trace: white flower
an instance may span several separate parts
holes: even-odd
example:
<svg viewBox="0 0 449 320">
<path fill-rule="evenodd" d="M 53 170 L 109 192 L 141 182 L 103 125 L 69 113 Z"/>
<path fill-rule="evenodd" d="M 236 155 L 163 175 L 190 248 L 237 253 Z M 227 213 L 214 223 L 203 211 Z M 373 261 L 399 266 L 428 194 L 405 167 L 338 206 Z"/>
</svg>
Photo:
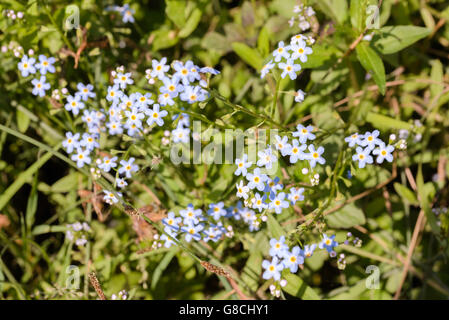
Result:
<svg viewBox="0 0 449 320">
<path fill-rule="evenodd" d="M 234 174 L 238 176 L 239 175 L 246 176 L 247 174 L 247 169 L 252 166 L 252 162 L 248 162 L 248 156 L 247 154 L 243 154 L 242 159 L 236 159 L 235 162 L 236 166 L 237 164 L 237 168 Z"/>
<path fill-rule="evenodd" d="M 302 144 L 306 143 L 308 139 L 309 140 L 313 140 L 317 137 L 311 132 L 314 130 L 314 127 L 310 125 L 306 127 L 305 128 L 302 124 L 298 124 L 296 128 L 297 128 L 297 131 L 296 131 L 291 134 L 295 137 L 299 137 L 299 142 Z"/>
<path fill-rule="evenodd" d="M 289 59 L 290 57 L 289 51 L 290 47 L 290 45 L 285 46 L 283 41 L 280 41 L 277 49 L 273 51 L 273 55 L 275 58 L 275 62 L 277 62 L 281 61 L 282 57 L 286 59 Z"/>
<path fill-rule="evenodd" d="M 239 184 L 236 184 L 237 191 L 236 196 L 240 198 L 244 198 L 246 200 L 248 197 L 249 187 L 243 184 L 243 180 L 241 180 Z"/>
</svg>

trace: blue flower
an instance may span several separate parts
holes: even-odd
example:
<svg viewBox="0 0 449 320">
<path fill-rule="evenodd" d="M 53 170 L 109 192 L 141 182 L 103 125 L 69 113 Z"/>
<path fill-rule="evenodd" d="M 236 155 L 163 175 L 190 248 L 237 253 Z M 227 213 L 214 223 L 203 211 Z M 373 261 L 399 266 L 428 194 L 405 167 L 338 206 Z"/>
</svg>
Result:
<svg viewBox="0 0 449 320">
<path fill-rule="evenodd" d="M 30 82 L 34 85 L 33 91 L 32 89 L 32 94 L 37 96 L 37 95 L 41 97 L 45 96 L 45 91 L 51 88 L 49 83 L 46 83 L 46 78 L 45 76 L 41 76 L 39 80 L 38 79 L 34 79 Z"/>
<path fill-rule="evenodd" d="M 187 225 L 188 224 L 198 224 L 202 215 L 202 210 L 200 209 L 195 209 L 193 205 L 194 204 L 189 204 L 186 209 L 181 210 L 179 211 L 180 215 L 184 218 L 183 223 Z"/>
<path fill-rule="evenodd" d="M 133 15 L 135 12 L 134 10 L 130 8 L 128 4 L 126 4 L 122 7 L 118 7 L 119 9 L 119 11 L 122 15 L 122 19 L 123 23 L 125 23 L 129 22 L 134 23 L 135 21 Z"/>
<path fill-rule="evenodd" d="M 141 93 L 137 92 L 135 95 L 136 104 L 141 110 L 145 110 L 147 106 L 148 106 L 154 103 L 155 102 L 151 99 L 149 98 L 153 95 L 151 93 L 147 93 L 143 95 Z"/>
<path fill-rule="evenodd" d="M 71 158 L 74 161 L 76 161 L 78 167 L 81 168 L 85 165 L 83 164 L 89 164 L 91 163 L 91 159 L 89 156 L 90 152 L 88 149 L 84 149 L 84 151 L 82 148 L 78 147 L 75 155 L 74 153 Z"/>
<path fill-rule="evenodd" d="M 291 134 L 295 137 L 299 137 L 299 142 L 302 144 L 306 143 L 308 139 L 309 140 L 313 140 L 317 137 L 311 132 L 314 130 L 314 127 L 310 125 L 306 127 L 300 124 L 298 124 L 296 128 L 297 128 L 297 131 L 296 131 Z"/>
<path fill-rule="evenodd" d="M 80 101 L 81 97 L 82 96 L 77 95 L 76 94 L 74 98 L 72 95 L 68 95 L 66 99 L 67 99 L 67 103 L 65 104 L 65 108 L 67 111 L 71 111 L 74 115 L 78 115 L 80 109 L 82 109 L 85 107 L 84 103 Z"/>
<path fill-rule="evenodd" d="M 108 92 L 106 97 L 107 101 L 109 101 L 113 103 L 113 105 L 114 105 L 118 104 L 119 100 L 123 95 L 123 94 L 122 90 L 121 92 L 118 85 L 116 83 L 116 85 L 108 87 Z"/>
<path fill-rule="evenodd" d="M 238 183 L 240 184 L 236 184 L 237 194 L 236 192 L 237 197 L 247 199 L 248 197 L 249 187 L 243 184 L 243 180 L 242 180 Z"/>
<path fill-rule="evenodd" d="M 295 64 L 292 59 L 288 59 L 286 63 L 279 63 L 278 67 L 283 71 L 281 75 L 282 78 L 285 78 L 286 75 L 290 75 L 289 76 L 291 80 L 295 80 L 297 77 L 296 71 L 297 72 L 301 70 L 301 66 L 299 64 Z"/>
<path fill-rule="evenodd" d="M 317 246 L 316 244 L 311 244 L 313 245 L 305 245 L 303 250 L 301 250 L 301 254 L 306 258 L 310 257 L 314 254 L 313 253 Z"/>
<path fill-rule="evenodd" d="M 82 83 L 78 83 L 77 86 L 78 92 L 76 92 L 75 96 L 78 95 L 80 96 L 82 100 L 86 101 L 89 99 L 87 98 L 92 98 L 96 97 L 96 93 L 92 91 L 94 87 L 90 84 L 85 85 Z"/>
<path fill-rule="evenodd" d="M 283 264 L 285 268 L 289 268 L 292 273 L 296 273 L 298 269 L 298 266 L 304 263 L 304 258 L 301 254 L 301 251 L 299 247 L 300 246 L 296 246 L 292 248 L 291 252 L 287 251 L 286 252 L 284 256 Z"/>
<path fill-rule="evenodd" d="M 283 192 L 281 192 L 275 196 L 272 200 L 269 205 L 270 209 L 274 209 L 277 214 L 279 214 L 283 211 L 281 210 L 289 207 L 289 202 L 284 200 L 285 198 L 285 193 Z"/>
<path fill-rule="evenodd" d="M 277 62 L 281 61 L 282 57 L 286 59 L 289 59 L 290 57 L 289 51 L 290 47 L 290 45 L 285 46 L 283 41 L 281 41 L 278 43 L 278 47 L 277 49 L 273 51 L 273 55 L 275 58 L 275 62 Z"/>
<path fill-rule="evenodd" d="M 243 154 L 242 159 L 238 159 L 238 157 L 235 161 L 236 166 L 237 164 L 237 168 L 234 174 L 238 176 L 239 175 L 246 176 L 247 174 L 247 169 L 252 166 L 252 162 L 248 162 L 248 156 L 247 154 Z"/>
<path fill-rule="evenodd" d="M 162 79 L 166 78 L 165 77 L 165 73 L 170 69 L 170 65 L 166 65 L 167 59 L 168 58 L 164 57 L 159 61 L 158 61 L 155 59 L 152 60 L 152 69 L 151 74 L 150 72 L 151 77 Z"/>
<path fill-rule="evenodd" d="M 364 137 L 362 135 L 362 137 L 357 133 L 355 133 L 349 136 L 344 139 L 349 145 L 349 147 L 353 147 L 357 144 L 358 145 L 362 145 L 362 140 L 360 139 Z"/>
<path fill-rule="evenodd" d="M 174 229 L 172 230 L 177 231 L 181 228 L 179 228 L 179 224 L 180 224 L 182 219 L 180 217 L 176 217 L 174 213 L 175 212 L 169 212 L 166 218 L 162 219 L 162 223 L 168 227 L 169 228 Z"/>
<path fill-rule="evenodd" d="M 269 62 L 262 67 L 261 72 L 261 78 L 264 78 L 275 65 L 273 62 L 273 60 L 270 60 Z"/>
<path fill-rule="evenodd" d="M 181 93 L 180 98 L 182 101 L 186 101 L 190 104 L 192 104 L 199 101 L 203 101 L 205 98 L 202 91 L 201 87 L 197 86 L 190 86 L 186 85 L 183 92 Z"/>
<path fill-rule="evenodd" d="M 115 168 L 117 165 L 116 160 L 117 162 L 117 157 L 110 158 L 106 156 L 107 157 L 104 157 L 102 162 L 98 165 L 99 168 L 106 172 L 108 172 L 112 169 L 110 168 Z"/>
<path fill-rule="evenodd" d="M 161 118 L 167 116 L 168 112 L 165 110 L 160 110 L 160 108 L 158 104 L 154 104 L 153 107 L 153 109 L 149 109 L 147 113 L 146 113 L 148 117 L 147 122 L 147 124 L 151 126 L 154 122 L 155 123 L 159 126 L 161 126 L 164 124 L 164 120 Z"/>
<path fill-rule="evenodd" d="M 359 168 L 364 168 L 366 164 L 366 163 L 371 164 L 373 163 L 373 158 L 370 154 L 371 150 L 370 147 L 368 147 L 364 149 L 361 147 L 357 147 L 356 150 L 357 154 L 353 155 L 352 157 L 353 161 L 358 161 L 358 164 Z"/>
<path fill-rule="evenodd" d="M 328 253 L 332 252 L 334 247 L 338 246 L 338 242 L 334 241 L 335 237 L 335 235 L 333 235 L 330 237 L 329 237 L 325 234 L 323 234 L 323 238 L 321 242 L 319 244 L 319 248 L 322 249 L 326 249 Z"/>
<path fill-rule="evenodd" d="M 255 197 L 252 200 L 252 208 L 259 210 L 259 212 L 260 212 L 265 209 L 268 208 L 268 204 L 266 202 L 265 204 L 266 197 L 267 199 L 266 195 L 261 196 L 259 193 L 255 193 Z"/>
<path fill-rule="evenodd" d="M 285 154 L 290 155 L 290 163 L 295 163 L 299 160 L 303 160 L 306 159 L 306 155 L 303 151 L 307 148 L 306 144 L 299 145 L 299 141 L 295 139 L 296 140 L 292 140 L 292 145 L 288 145 L 288 150 Z"/>
<path fill-rule="evenodd" d="M 372 132 L 366 132 L 364 136 L 364 138 L 361 143 L 362 146 L 365 146 L 371 150 L 377 145 L 379 145 L 379 146 L 383 144 L 383 141 L 378 138 L 376 137 L 378 137 L 380 133 L 379 130 L 375 130 L 371 133 Z"/>
<path fill-rule="evenodd" d="M 127 73 L 123 74 L 124 73 L 118 73 L 115 79 L 114 78 L 114 83 L 118 85 L 121 89 L 125 89 L 126 88 L 128 84 L 133 84 L 134 81 L 133 81 L 131 77 L 131 73 Z"/>
<path fill-rule="evenodd" d="M 132 157 L 127 161 L 123 160 L 120 161 L 121 166 L 118 171 L 120 175 L 121 174 L 125 173 L 127 178 L 131 178 L 131 173 L 134 172 L 138 171 L 139 167 L 138 166 L 134 164 L 135 159 L 136 158 Z"/>
<path fill-rule="evenodd" d="M 275 137 L 276 141 L 275 146 L 276 150 L 280 151 L 282 156 L 286 156 L 289 153 L 291 146 L 288 142 L 288 138 L 287 136 L 281 137 L 277 135 Z"/>
<path fill-rule="evenodd" d="M 95 149 L 95 148 L 99 148 L 100 146 L 98 142 L 97 140 L 96 142 L 95 136 L 87 133 L 84 133 L 80 142 L 80 145 L 91 151 Z"/>
<path fill-rule="evenodd" d="M 304 194 L 303 196 L 304 188 L 294 188 L 294 187 L 290 189 L 290 194 L 288 195 L 288 199 L 294 204 L 298 201 L 303 201 L 304 199 Z"/>
<path fill-rule="evenodd" d="M 288 251 L 288 247 L 285 243 L 285 236 L 281 236 L 279 240 L 272 238 L 269 243 L 271 247 L 269 251 L 270 256 L 275 257 L 283 258 Z"/>
<path fill-rule="evenodd" d="M 305 63 L 307 60 L 307 55 L 308 55 L 314 52 L 313 51 L 310 47 L 307 47 L 306 43 L 303 41 L 293 45 L 291 47 L 292 52 L 291 57 L 291 59 L 295 60 L 299 58 L 301 62 Z"/>
<path fill-rule="evenodd" d="M 73 150 L 79 147 L 79 141 L 80 134 L 78 133 L 74 134 L 71 132 L 66 132 L 66 140 L 64 140 L 62 144 L 65 149 L 66 147 L 66 152 L 70 154 L 71 152 L 72 154 Z"/>
<path fill-rule="evenodd" d="M 200 232 L 204 229 L 204 225 L 202 224 L 195 225 L 191 224 L 188 225 L 181 228 L 181 229 L 185 234 L 185 241 L 188 242 L 189 242 L 193 239 L 197 241 L 201 240 L 201 236 Z"/>
<path fill-rule="evenodd" d="M 18 69 L 20 70 L 23 77 L 27 77 L 30 74 L 34 74 L 36 73 L 36 69 L 34 65 L 36 60 L 34 59 L 36 58 L 28 58 L 28 56 L 26 55 L 24 55 L 21 60 L 18 64 Z"/>
<path fill-rule="evenodd" d="M 393 155 L 391 154 L 394 150 L 395 148 L 392 146 L 391 145 L 385 146 L 385 144 L 381 144 L 377 149 L 373 150 L 373 155 L 377 155 L 378 156 L 376 160 L 377 163 L 383 163 L 383 162 L 385 158 L 388 162 L 392 162 L 393 160 Z"/>
<path fill-rule="evenodd" d="M 257 163 L 257 166 L 261 167 L 265 166 L 266 169 L 271 169 L 274 162 L 277 162 L 277 157 L 273 152 L 271 148 L 267 148 L 267 149 L 258 152 L 259 161 L 258 159 Z"/>
<path fill-rule="evenodd" d="M 321 156 L 324 152 L 324 148 L 320 146 L 316 151 L 314 145 L 310 145 L 309 144 L 308 149 L 310 152 L 308 155 L 308 159 L 311 167 L 313 168 L 315 167 L 317 162 L 321 164 L 322 166 L 325 162 L 325 159 Z"/>
<path fill-rule="evenodd" d="M 246 178 L 249 181 L 248 186 L 251 189 L 257 188 L 257 190 L 262 191 L 266 188 L 264 182 L 268 180 L 268 176 L 267 175 L 260 172 L 260 168 L 255 168 L 257 169 L 254 169 L 253 173 L 247 173 Z"/>
<path fill-rule="evenodd" d="M 55 68 L 53 65 L 53 63 L 57 60 L 53 57 L 48 58 L 44 55 L 39 55 L 39 62 L 35 67 L 39 70 L 42 75 L 44 75 L 48 72 L 47 71 L 50 73 L 54 73 L 55 72 Z"/>
<path fill-rule="evenodd" d="M 204 73 L 209 73 L 213 75 L 217 75 L 221 73 L 217 70 L 211 67 L 204 67 L 202 68 L 201 68 L 199 72 Z"/>
<path fill-rule="evenodd" d="M 159 91 L 164 94 L 169 94 L 171 98 L 173 98 L 177 97 L 179 93 L 183 91 L 183 86 L 179 83 L 179 79 L 175 77 L 171 79 L 165 76 L 162 80 L 164 84 L 164 85 L 160 87 Z"/>
<path fill-rule="evenodd" d="M 275 256 L 270 263 L 267 259 L 262 262 L 262 266 L 266 271 L 262 274 L 263 279 L 264 279 L 268 280 L 272 278 L 277 281 L 279 281 L 281 277 L 281 272 L 284 268 L 283 262 L 279 262 L 279 259 Z"/>
<path fill-rule="evenodd" d="M 172 138 L 174 143 L 180 143 L 178 142 L 184 143 L 188 143 L 190 138 L 190 129 L 188 128 L 177 127 L 176 129 L 172 131 Z"/>
<path fill-rule="evenodd" d="M 222 202 L 220 202 L 216 204 L 209 204 L 209 208 L 211 208 L 206 212 L 210 215 L 217 221 L 221 218 L 220 217 L 227 215 L 226 210 L 223 209 L 224 205 L 224 203 Z"/>
</svg>

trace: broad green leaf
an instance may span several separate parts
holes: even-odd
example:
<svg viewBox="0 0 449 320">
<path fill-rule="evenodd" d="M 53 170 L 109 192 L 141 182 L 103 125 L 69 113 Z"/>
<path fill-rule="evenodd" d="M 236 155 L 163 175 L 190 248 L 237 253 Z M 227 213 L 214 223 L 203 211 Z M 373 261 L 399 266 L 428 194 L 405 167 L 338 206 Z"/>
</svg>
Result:
<svg viewBox="0 0 449 320">
<path fill-rule="evenodd" d="M 301 64 L 302 69 L 314 69 L 323 66 L 324 64 L 333 60 L 336 60 L 340 52 L 336 47 L 325 44 L 317 44 L 312 47 L 313 53 L 308 56 L 307 62 Z"/>
<path fill-rule="evenodd" d="M 365 69 L 367 71 L 372 75 L 375 81 L 379 88 L 379 90 L 383 95 L 385 94 L 386 84 L 384 64 L 383 64 L 382 60 L 376 52 L 365 42 L 361 42 L 356 48 L 357 55 L 358 59 L 362 65 Z"/>
<path fill-rule="evenodd" d="M 257 47 L 262 57 L 266 57 L 269 53 L 270 48 L 269 39 L 268 30 L 265 26 L 261 29 L 257 42 Z"/>
<path fill-rule="evenodd" d="M 365 27 L 365 20 L 367 4 L 367 0 L 351 0 L 350 5 L 350 18 L 352 26 L 356 29 L 359 33 L 363 31 Z"/>
<path fill-rule="evenodd" d="M 395 53 L 409 46 L 423 38 L 427 37 L 432 31 L 428 29 L 423 27 L 414 26 L 410 25 L 411 26 L 386 26 L 381 28 L 373 38 L 371 43 L 374 48 L 378 51 L 383 54 L 390 54 Z"/>
<path fill-rule="evenodd" d="M 406 199 L 409 203 L 414 205 L 418 205 L 418 201 L 414 193 L 410 189 L 403 185 L 399 183 L 394 183 L 394 187 L 396 191 L 401 197 Z"/>
<path fill-rule="evenodd" d="M 412 124 L 383 115 L 372 112 L 369 112 L 366 117 L 366 121 L 372 124 L 372 125 L 380 130 L 402 129 L 411 130 L 412 128 Z"/>
<path fill-rule="evenodd" d="M 289 294 L 304 300 L 318 300 L 320 299 L 319 295 L 315 291 L 315 290 L 310 287 L 298 276 L 287 271 L 283 274 L 283 278 L 287 281 L 287 285 L 281 289 Z"/>
<path fill-rule="evenodd" d="M 241 279 L 246 283 L 251 290 L 255 292 L 258 288 L 258 284 L 261 277 L 262 269 L 262 263 L 263 257 L 260 251 L 252 251 L 244 267 L 241 275 Z"/>
<path fill-rule="evenodd" d="M 69 192 L 69 191 L 77 189 L 77 188 L 79 181 L 79 177 L 78 173 L 74 172 L 70 174 L 65 176 L 57 181 L 50 187 L 50 191 L 56 193 L 62 193 Z"/>
<path fill-rule="evenodd" d="M 171 249 L 171 250 L 167 252 L 156 268 L 153 272 L 153 274 L 151 284 L 151 289 L 154 290 L 163 272 L 168 266 L 171 261 L 176 254 L 179 248 L 175 246 Z"/>
<path fill-rule="evenodd" d="M 165 12 L 168 18 L 179 28 L 183 28 L 186 22 L 185 16 L 186 6 L 186 1 L 184 0 L 165 0 L 166 5 Z"/>
<path fill-rule="evenodd" d="M 317 3 L 325 14 L 329 15 L 331 18 L 335 19 L 337 23 L 341 24 L 346 20 L 348 12 L 348 5 L 347 0 L 322 0 Z"/>
<path fill-rule="evenodd" d="M 179 40 L 179 38 L 176 34 L 174 30 L 157 30 L 151 34 L 155 37 L 154 38 L 152 45 L 153 50 L 156 51 L 174 46 Z"/>
<path fill-rule="evenodd" d="M 30 121 L 30 119 L 27 114 L 23 112 L 19 109 L 16 110 L 17 121 L 17 125 L 20 132 L 24 133 L 28 128 Z"/>
<path fill-rule="evenodd" d="M 233 44 L 232 42 L 232 47 L 236 54 L 248 64 L 254 68 L 258 71 L 262 68 L 263 64 L 263 60 L 261 56 L 257 50 L 246 45 L 246 44 L 238 42 L 234 42 Z"/>
<path fill-rule="evenodd" d="M 15 194 L 28 180 L 31 176 L 52 157 L 52 153 L 48 152 L 38 159 L 36 162 L 23 172 L 19 174 L 12 184 L 0 195 L 0 211 L 9 203 L 9 201 Z"/>
<path fill-rule="evenodd" d="M 203 12 L 199 8 L 195 8 L 192 13 L 189 17 L 186 23 L 182 29 L 180 31 L 178 35 L 181 38 L 185 38 L 187 37 L 195 30 L 199 23 L 201 19 Z"/>
<path fill-rule="evenodd" d="M 278 239 L 282 236 L 286 236 L 286 233 L 279 223 L 271 213 L 267 213 L 267 223 L 268 229 L 271 235 L 271 237 Z"/>
<path fill-rule="evenodd" d="M 365 224 L 366 220 L 363 211 L 358 207 L 352 203 L 345 206 L 336 212 L 331 214 L 326 217 L 327 223 L 331 228 L 350 228 L 354 226 L 361 225 Z"/>
<path fill-rule="evenodd" d="M 420 163 L 418 167 L 418 172 L 416 177 L 417 189 L 421 208 L 425 213 L 428 221 L 434 234 L 438 235 L 440 232 L 440 228 L 438 227 L 435 214 L 432 211 L 430 207 L 429 197 L 430 195 L 430 189 L 426 188 L 424 181 L 422 170 L 422 164 Z"/>
<path fill-rule="evenodd" d="M 28 199 L 26 213 L 26 226 L 29 231 L 30 231 L 33 224 L 34 224 L 36 211 L 37 211 L 38 199 L 37 187 L 38 181 L 38 173 L 37 171 L 34 175 L 32 186 Z"/>
<path fill-rule="evenodd" d="M 430 62 L 432 67 L 431 70 L 431 79 L 436 82 L 442 83 L 444 74 L 443 70 L 443 66 L 440 60 L 436 59 Z M 438 96 L 442 93 L 444 88 L 443 84 L 432 84 L 430 87 L 431 94 L 432 98 L 434 98 Z"/>
</svg>

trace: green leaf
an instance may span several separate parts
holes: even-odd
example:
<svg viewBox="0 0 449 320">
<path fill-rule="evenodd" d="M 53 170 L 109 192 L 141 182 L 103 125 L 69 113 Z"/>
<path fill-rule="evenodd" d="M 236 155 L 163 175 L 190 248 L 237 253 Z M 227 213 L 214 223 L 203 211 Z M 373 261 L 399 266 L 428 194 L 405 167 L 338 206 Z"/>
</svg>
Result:
<svg viewBox="0 0 449 320">
<path fill-rule="evenodd" d="M 430 87 L 431 95 L 432 99 L 440 95 L 443 91 L 444 87 L 442 83 L 444 74 L 443 70 L 443 66 L 440 60 L 436 59 L 430 62 L 431 66 L 432 66 L 431 71 L 431 78 L 433 81 L 441 83 L 442 84 L 432 84 Z"/>
<path fill-rule="evenodd" d="M 361 42 L 356 48 L 357 55 L 358 59 L 362 65 L 365 69 L 367 71 L 372 75 L 375 81 L 379 88 L 379 90 L 383 95 L 385 94 L 386 86 L 385 72 L 384 65 L 381 58 L 379 56 L 367 43 Z"/>
<path fill-rule="evenodd" d="M 350 5 L 350 18 L 352 26 L 356 29 L 359 33 L 363 31 L 365 27 L 365 19 L 367 4 L 367 0 L 351 0 Z"/>
<path fill-rule="evenodd" d="M 164 257 L 160 262 L 156 268 L 153 273 L 151 284 L 151 289 L 154 290 L 163 272 L 168 266 L 171 261 L 176 254 L 179 248 L 175 246 L 170 251 L 166 253 Z"/>
<path fill-rule="evenodd" d="M 352 203 L 345 206 L 339 210 L 331 214 L 326 217 L 327 223 L 331 228 L 350 228 L 354 226 L 361 225 L 365 224 L 366 220 L 363 211 Z"/>
<path fill-rule="evenodd" d="M 267 223 L 268 229 L 271 235 L 271 237 L 278 239 L 282 236 L 286 236 L 286 233 L 279 223 L 271 213 L 267 213 Z"/>
<path fill-rule="evenodd" d="M 23 112 L 19 109 L 16 110 L 17 121 L 17 125 L 20 132 L 24 133 L 28 128 L 30 121 L 30 119 L 27 114 Z"/>
<path fill-rule="evenodd" d="M 337 57 L 340 52 L 335 46 L 331 46 L 326 44 L 317 44 L 312 47 L 313 53 L 306 58 L 308 58 L 306 62 L 301 64 L 302 69 L 314 69 L 322 66 L 326 63 L 337 59 Z"/>
<path fill-rule="evenodd" d="M 47 152 L 32 165 L 27 169 L 23 172 L 19 174 L 15 180 L 0 196 L 0 211 L 7 205 L 9 201 L 15 194 L 28 180 L 32 175 L 52 157 L 52 152 Z"/>
<path fill-rule="evenodd" d="M 409 26 L 386 26 L 381 28 L 378 32 L 373 38 L 371 43 L 374 48 L 383 54 L 390 54 L 395 53 L 409 46 L 423 38 L 427 37 L 431 32 L 428 28 L 413 26 Z"/>
<path fill-rule="evenodd" d="M 185 38 L 187 37 L 195 30 L 199 23 L 201 19 L 203 12 L 199 8 L 195 8 L 184 26 L 180 31 L 178 35 L 181 38 Z"/>
<path fill-rule="evenodd" d="M 258 288 L 258 284 L 261 276 L 262 270 L 262 263 L 263 257 L 261 252 L 256 250 L 257 251 L 252 251 L 244 267 L 241 275 L 241 279 L 247 284 L 249 289 L 255 292 Z"/>
<path fill-rule="evenodd" d="M 421 208 L 425 213 L 428 221 L 434 234 L 439 235 L 440 233 L 440 228 L 438 227 L 435 214 L 432 211 L 430 207 L 429 197 L 430 195 L 430 189 L 425 187 L 423 175 L 422 170 L 422 164 L 420 163 L 418 167 L 418 172 L 416 177 L 417 189 L 420 204 Z"/>
<path fill-rule="evenodd" d="M 155 51 L 168 48 L 174 46 L 179 40 L 179 38 L 173 30 L 157 30 L 152 33 L 152 35 L 154 38 L 152 45 L 152 49 Z"/>
<path fill-rule="evenodd" d="M 165 12 L 168 18 L 180 29 L 184 27 L 186 23 L 185 15 L 186 7 L 186 1 L 184 0 L 165 0 L 166 5 Z"/>
<path fill-rule="evenodd" d="M 318 4 L 321 8 L 324 13 L 328 15 L 335 20 L 336 20 L 337 23 L 341 24 L 346 20 L 348 11 L 348 5 L 347 0 L 323 0 L 318 2 Z"/>
<path fill-rule="evenodd" d="M 403 198 L 407 200 L 410 204 L 417 205 L 419 203 L 414 193 L 410 189 L 403 185 L 399 183 L 394 183 L 394 187 L 397 193 Z"/>
<path fill-rule="evenodd" d="M 304 300 L 318 300 L 320 299 L 319 295 L 315 291 L 315 290 L 310 287 L 298 276 L 287 271 L 283 274 L 283 278 L 287 281 L 287 285 L 281 289 L 293 296 L 297 297 Z"/>
<path fill-rule="evenodd" d="M 34 224 L 35 218 L 35 214 L 37 210 L 38 200 L 37 186 L 38 182 L 38 177 L 37 170 L 34 175 L 31 192 L 28 198 L 26 213 L 26 226 L 29 231 L 30 231 L 33 224 Z"/>
<path fill-rule="evenodd" d="M 380 130 L 401 129 L 411 130 L 412 128 L 412 124 L 383 115 L 372 112 L 368 112 L 367 116 L 366 117 L 366 121 L 372 124 L 372 125 Z"/>
<path fill-rule="evenodd" d="M 232 42 L 232 47 L 236 54 L 241 58 L 248 64 L 254 68 L 259 71 L 262 68 L 263 64 L 263 60 L 259 53 L 256 49 L 250 47 L 243 43 L 238 42 L 234 42 L 233 44 Z"/>
<path fill-rule="evenodd" d="M 261 30 L 257 41 L 257 47 L 259 51 L 263 58 L 267 56 L 269 53 L 270 48 L 269 39 L 268 30 L 265 25 Z"/>
<path fill-rule="evenodd" d="M 77 172 L 74 172 L 70 174 L 66 176 L 65 176 L 57 181 L 51 186 L 50 191 L 56 193 L 62 193 L 69 192 L 69 191 L 77 189 L 78 185 L 79 176 Z"/>
</svg>

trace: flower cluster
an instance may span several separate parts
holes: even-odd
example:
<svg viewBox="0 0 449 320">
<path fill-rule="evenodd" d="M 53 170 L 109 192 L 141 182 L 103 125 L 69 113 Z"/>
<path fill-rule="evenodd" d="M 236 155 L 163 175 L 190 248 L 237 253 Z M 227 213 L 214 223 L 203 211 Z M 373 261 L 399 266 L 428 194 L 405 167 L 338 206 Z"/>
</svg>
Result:
<svg viewBox="0 0 449 320">
<path fill-rule="evenodd" d="M 20 11 L 16 12 L 14 10 L 6 9 L 8 10 L 4 10 L 4 15 L 5 13 L 6 17 L 13 19 L 11 20 L 22 19 L 24 17 L 24 13 Z"/>
<path fill-rule="evenodd" d="M 207 242 L 211 241 L 216 242 L 225 237 L 231 238 L 234 235 L 232 225 L 225 226 L 226 221 L 223 219 L 232 217 L 238 220 L 235 216 L 239 213 L 232 208 L 225 209 L 223 202 L 209 204 L 206 214 L 200 209 L 196 209 L 191 203 L 186 208 L 179 211 L 179 217 L 173 212 L 169 212 L 166 218 L 162 220 L 164 227 L 164 234 L 155 238 L 157 244 L 153 243 L 153 247 L 160 247 L 158 240 L 163 241 L 164 247 L 168 248 L 175 243 L 172 238 L 178 239 L 178 236 L 183 236 L 186 242 L 197 241 L 203 240 Z"/>
<path fill-rule="evenodd" d="M 122 22 L 124 23 L 131 22 L 129 23 L 133 23 L 135 22 L 134 15 L 135 11 L 134 10 L 130 8 L 129 4 L 123 4 L 125 5 L 121 6 L 114 5 L 106 8 L 107 11 L 114 11 L 119 12 L 122 17 Z"/>
<path fill-rule="evenodd" d="M 380 133 L 377 129 L 372 132 L 367 132 L 362 135 L 355 133 L 345 138 L 345 141 L 348 143 L 349 147 L 353 147 L 357 145 L 356 152 L 352 157 L 353 161 L 358 161 L 359 168 L 364 168 L 368 164 L 373 164 L 373 156 L 371 154 L 377 157 L 376 162 L 380 164 L 385 160 L 389 162 L 393 162 L 393 157 L 392 153 L 395 148 L 391 145 L 387 145 L 380 139 L 378 137 Z"/>
<path fill-rule="evenodd" d="M 32 74 L 35 74 L 38 70 L 41 74 L 40 78 L 36 78 L 31 81 L 34 87 L 31 94 L 42 97 L 46 95 L 46 91 L 50 89 L 50 84 L 47 82 L 45 74 L 50 73 L 54 73 L 56 68 L 52 65 L 55 63 L 56 59 L 52 57 L 47 58 L 46 56 L 41 54 L 38 58 L 39 59 L 38 63 L 34 57 L 28 57 L 28 55 L 23 55 L 21 60 L 18 64 L 18 68 L 21 73 L 22 77 L 27 77 Z"/>
<path fill-rule="evenodd" d="M 291 38 L 290 45 L 285 45 L 284 41 L 279 41 L 277 49 L 273 50 L 274 63 L 272 58 L 268 63 L 264 65 L 261 71 L 261 78 L 264 78 L 276 64 L 282 72 L 280 77 L 284 78 L 288 75 L 292 81 L 297 78 L 297 73 L 302 69 L 301 64 L 297 61 L 304 63 L 309 59 L 306 57 L 314 52 L 308 45 L 313 44 L 315 40 L 311 37 L 300 34 L 297 34 Z"/>
<path fill-rule="evenodd" d="M 236 169 L 234 175 L 245 177 L 247 183 L 242 179 L 236 185 L 237 197 L 245 199 L 245 206 L 261 212 L 265 210 L 270 210 L 278 214 L 291 205 L 295 205 L 296 202 L 304 200 L 304 188 L 291 187 L 286 194 L 279 177 L 270 178 L 265 172 L 271 169 L 278 161 L 279 156 L 287 157 L 292 165 L 300 161 L 307 161 L 311 169 L 315 168 L 317 163 L 324 164 L 325 160 L 323 157 L 324 150 L 321 146 L 317 148 L 312 144 L 306 144 L 310 141 L 313 141 L 316 137 L 313 132 L 315 128 L 312 125 L 306 126 L 299 124 L 296 131 L 291 134 L 295 138 L 290 142 L 287 136 L 275 136 L 276 141 L 265 149 L 258 152 L 258 158 L 255 168 L 249 172 L 250 168 L 253 166 L 253 162 L 249 161 L 247 153 L 235 160 Z M 315 174 L 312 178 L 314 183 L 319 180 L 319 175 Z M 309 173 L 308 169 L 304 168 L 302 172 Z M 260 218 L 263 220 L 266 218 L 263 213 Z M 253 219 L 257 219 L 256 215 Z"/>
<path fill-rule="evenodd" d="M 127 300 L 128 296 L 128 292 L 126 290 L 122 290 L 117 293 L 119 294 L 112 294 L 111 296 L 111 300 Z"/>
<path fill-rule="evenodd" d="M 310 258 L 313 254 L 316 248 L 324 249 L 329 253 L 331 257 L 335 257 L 336 255 L 334 248 L 338 246 L 338 242 L 335 241 L 335 235 L 329 236 L 323 233 L 321 242 L 317 244 L 305 245 L 302 250 L 298 245 L 291 248 L 285 243 L 286 239 L 283 235 L 278 239 L 274 238 L 270 240 L 270 247 L 269 254 L 272 258 L 272 261 L 265 260 L 261 263 L 264 270 L 265 270 L 262 276 L 265 280 L 273 279 L 277 282 L 281 282 L 281 277 L 283 269 L 289 269 L 291 273 L 296 273 L 300 265 L 303 265 L 306 258 Z"/>
<path fill-rule="evenodd" d="M 302 31 L 305 31 L 311 27 L 311 19 L 315 14 L 315 12 L 312 7 L 302 5 L 301 3 L 300 5 L 294 6 L 293 12 L 297 14 L 298 26 Z M 295 16 L 293 16 L 288 22 L 290 27 L 292 27 L 295 23 Z"/>
<path fill-rule="evenodd" d="M 87 242 L 88 233 L 92 230 L 86 222 L 81 223 L 79 222 L 75 222 L 75 223 L 67 225 L 66 235 L 67 239 L 71 241 L 75 241 L 76 246 L 84 246 Z"/>
</svg>

